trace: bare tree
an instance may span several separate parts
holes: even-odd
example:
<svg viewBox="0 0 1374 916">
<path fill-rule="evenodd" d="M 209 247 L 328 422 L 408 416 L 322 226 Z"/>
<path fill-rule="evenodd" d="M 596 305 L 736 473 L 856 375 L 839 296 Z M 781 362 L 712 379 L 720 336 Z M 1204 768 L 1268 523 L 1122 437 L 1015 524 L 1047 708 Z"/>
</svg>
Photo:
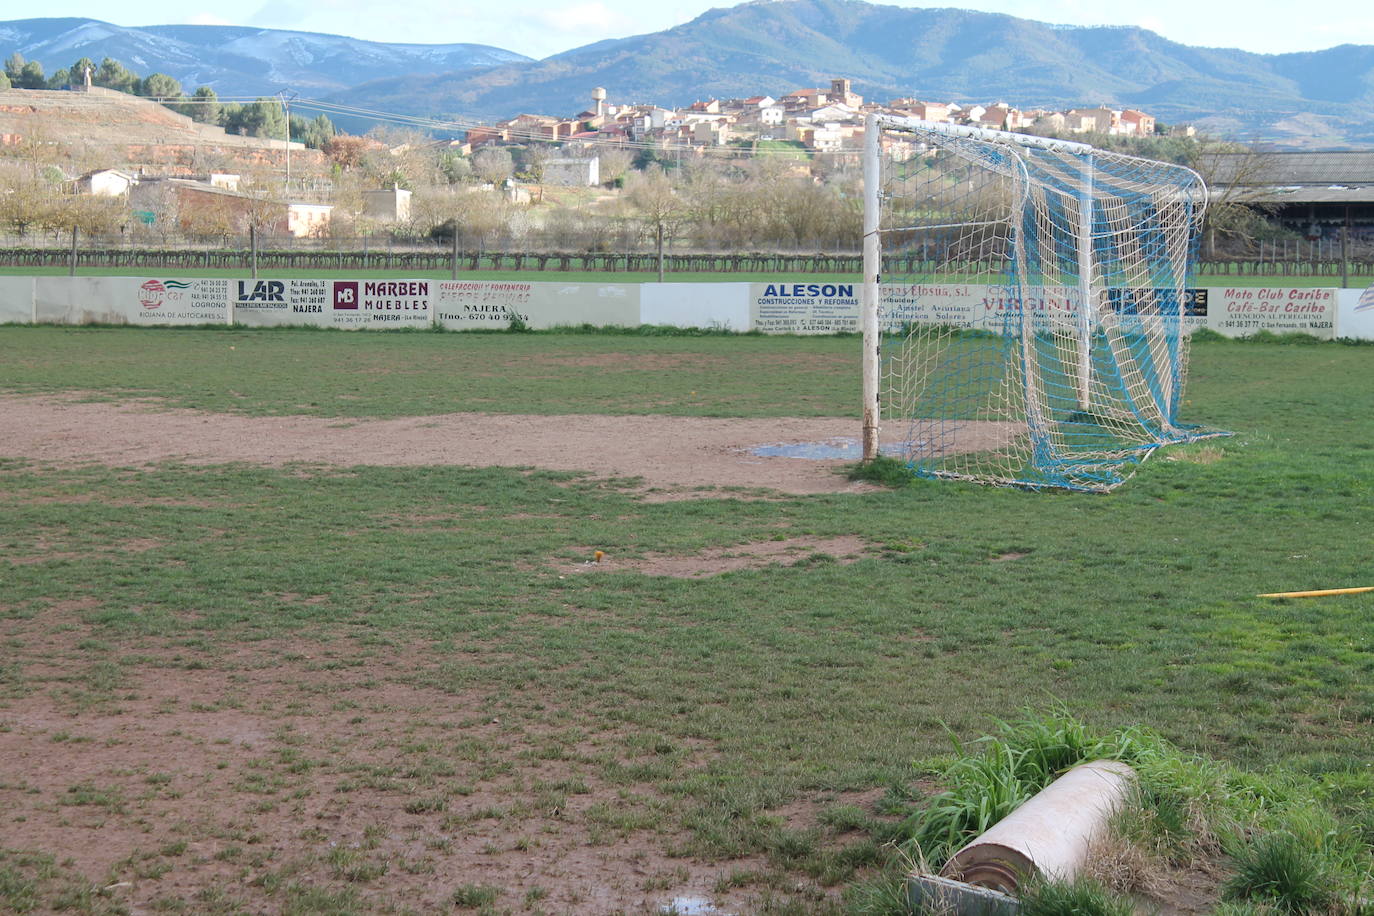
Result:
<svg viewBox="0 0 1374 916">
<path fill-rule="evenodd" d="M 658 281 L 663 283 L 665 272 L 665 243 L 687 219 L 689 208 L 665 172 L 654 164 L 644 172 L 635 174 L 627 183 L 627 199 L 647 228 L 653 232 L 656 244 Z"/>
<path fill-rule="evenodd" d="M 554 157 L 554 152 L 548 145 L 537 143 L 526 148 L 521 155 L 522 165 L 520 176 L 526 180 L 540 184 L 544 179 L 544 173 L 548 161 Z"/>
<path fill-rule="evenodd" d="M 11 160 L 0 164 L 0 223 L 22 236 L 33 230 L 44 231 L 60 223 L 60 206 L 62 199 L 60 190 L 43 170 L 34 169 L 33 163 Z"/>
<path fill-rule="evenodd" d="M 508 150 L 500 147 L 484 146 L 475 153 L 472 158 L 473 171 L 483 181 L 490 184 L 496 184 L 512 176 L 514 169 L 513 158 Z"/>
<path fill-rule="evenodd" d="M 631 166 L 634 159 L 632 152 L 618 146 L 602 145 L 595 153 L 599 158 L 599 172 L 602 183 L 615 183 L 624 177 Z"/>
<path fill-rule="evenodd" d="M 1218 240 L 1248 246 L 1273 228 L 1269 220 L 1278 208 L 1261 198 L 1276 182 L 1272 171 L 1276 159 L 1260 145 L 1210 140 L 1197 140 L 1189 146 L 1186 164 L 1202 177 L 1208 188 L 1208 206 L 1203 228 L 1206 258 L 1216 257 Z"/>
<path fill-rule="evenodd" d="M 456 235 L 459 244 L 482 250 L 507 232 L 511 208 L 500 192 L 475 188 L 455 187 L 430 188 L 412 200 L 412 226 L 418 233 L 447 238 Z"/>
</svg>

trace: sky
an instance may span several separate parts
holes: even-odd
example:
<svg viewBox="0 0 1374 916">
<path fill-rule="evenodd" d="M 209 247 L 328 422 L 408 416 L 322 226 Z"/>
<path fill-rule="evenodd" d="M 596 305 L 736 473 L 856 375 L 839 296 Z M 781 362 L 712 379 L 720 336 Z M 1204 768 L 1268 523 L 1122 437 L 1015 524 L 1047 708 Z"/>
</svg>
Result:
<svg viewBox="0 0 1374 916">
<path fill-rule="evenodd" d="M 397 6 L 370 0 L 129 0 L 114 5 L 93 0 L 46 0 L 41 14 L 48 17 L 88 17 L 126 26 L 165 24 L 223 24 L 312 31 L 390 42 L 487 44 L 539 58 L 601 40 L 659 31 L 686 22 L 713 7 L 737 5 L 729 0 L 528 0 L 506 4 L 483 0 L 405 0 Z M 1173 41 L 1191 45 L 1238 48 L 1263 53 L 1317 50 L 1347 43 L 1374 45 L 1374 4 L 1366 0 L 1252 0 L 1147 0 L 1117 0 L 947 0 L 943 3 L 887 0 L 889 6 L 947 6 L 1001 13 L 1044 22 L 1073 25 L 1133 25 L 1148 28 Z M 14 9 L 2 18 L 28 18 L 33 12 Z"/>
</svg>

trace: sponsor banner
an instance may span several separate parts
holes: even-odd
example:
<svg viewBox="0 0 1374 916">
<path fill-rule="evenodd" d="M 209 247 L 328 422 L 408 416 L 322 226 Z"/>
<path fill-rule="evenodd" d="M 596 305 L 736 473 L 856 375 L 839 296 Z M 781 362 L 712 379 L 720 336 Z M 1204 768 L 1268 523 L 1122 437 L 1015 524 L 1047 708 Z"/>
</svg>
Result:
<svg viewBox="0 0 1374 916">
<path fill-rule="evenodd" d="M 1211 287 L 1209 293 L 1207 328 L 1229 337 L 1242 337 L 1265 331 L 1276 334 L 1300 333 L 1323 339 L 1334 339 L 1338 290 L 1327 288 L 1233 288 Z"/>
<path fill-rule="evenodd" d="M 332 281 L 307 279 L 263 280 L 230 280 L 235 323 L 256 327 L 302 325 L 327 327 L 333 325 L 331 309 Z"/>
<path fill-rule="evenodd" d="M 34 277 L 0 277 L 0 324 L 13 323 L 27 324 L 33 322 L 34 290 Z"/>
<path fill-rule="evenodd" d="M 860 331 L 859 298 L 862 292 L 862 283 L 816 283 L 803 280 L 798 282 L 756 283 L 750 285 L 750 328 L 766 333 L 801 334 L 823 334 Z"/>
<path fill-rule="evenodd" d="M 1115 314 L 1120 328 L 1128 332 L 1139 325 L 1138 317 L 1141 313 L 1156 314 L 1161 311 L 1173 315 L 1180 311 L 1179 304 L 1176 300 L 1181 292 L 1171 289 L 1110 288 L 1106 291 L 1105 306 Z M 1207 288 L 1189 288 L 1181 291 L 1182 330 L 1186 335 L 1208 325 L 1210 294 Z"/>
<path fill-rule="evenodd" d="M 314 326 L 347 329 L 426 328 L 431 326 L 431 301 L 437 283 L 430 280 L 350 280 L 294 279 L 246 280 L 231 280 L 235 322 L 250 326 Z"/>
<path fill-rule="evenodd" d="M 229 319 L 228 299 L 229 281 L 224 279 L 159 280 L 151 279 L 139 283 L 137 295 L 139 310 L 130 323 L 149 325 L 216 324 L 227 323 Z"/>
<path fill-rule="evenodd" d="M 1336 333 L 1339 338 L 1374 340 L 1374 284 L 1366 290 L 1340 290 Z"/>
<path fill-rule="evenodd" d="M 636 326 L 640 323 L 641 290 L 639 284 L 599 284 L 501 281 L 451 280 L 434 282 L 433 308 L 436 322 L 447 329 L 505 329 L 514 316 L 531 328 L 542 329 L 563 325 Z"/>
<path fill-rule="evenodd" d="M 927 323 L 971 328 L 988 310 L 989 287 L 965 284 L 912 283 L 908 284 L 881 284 L 880 289 L 881 322 L 885 330 L 896 330 L 908 324 Z"/>
<path fill-rule="evenodd" d="M 1080 300 L 1078 287 L 1027 287 L 1024 291 L 1005 285 L 920 283 L 885 283 L 880 286 L 881 325 L 890 332 L 911 324 L 934 324 L 999 331 L 1027 316 L 1036 330 L 1076 328 Z M 819 284 L 801 282 L 751 285 L 751 312 L 755 328 L 769 333 L 830 333 L 860 330 L 859 284 Z M 1178 310 L 1177 293 L 1171 290 L 1131 290 L 1111 288 L 1098 290 L 1100 315 L 1112 314 L 1117 326 L 1127 331 L 1144 323 L 1141 314 Z M 1205 289 L 1184 290 L 1182 307 L 1184 327 L 1188 332 L 1205 324 L 1208 310 L 1208 295 Z"/>
<path fill-rule="evenodd" d="M 79 324 L 99 323 L 156 326 L 219 324 L 227 323 L 229 281 L 221 279 L 105 278 L 56 278 L 38 277 L 34 283 L 35 317 L 39 323 Z"/>
<path fill-rule="evenodd" d="M 389 328 L 426 328 L 432 325 L 432 302 L 439 282 L 430 280 L 361 280 L 339 281 L 325 281 L 329 287 L 329 302 L 327 308 L 332 326 L 346 328 L 384 329 Z"/>
<path fill-rule="evenodd" d="M 995 331 L 1018 331 L 1024 315 L 1035 330 L 1055 330 L 1076 329 L 1080 299 L 1078 288 L 1061 286 L 1027 287 L 1023 290 L 1008 285 L 970 285 L 963 288 L 972 292 L 975 299 L 972 309 L 970 327 Z M 1105 301 L 1107 291 L 1101 289 L 1100 294 Z"/>
</svg>

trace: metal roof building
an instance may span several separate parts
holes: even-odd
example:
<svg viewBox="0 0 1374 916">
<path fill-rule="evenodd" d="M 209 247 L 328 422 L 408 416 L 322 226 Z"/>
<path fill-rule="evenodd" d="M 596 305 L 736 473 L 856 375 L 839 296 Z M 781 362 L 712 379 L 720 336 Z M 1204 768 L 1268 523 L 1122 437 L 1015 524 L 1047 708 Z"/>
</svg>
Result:
<svg viewBox="0 0 1374 916">
<path fill-rule="evenodd" d="M 1344 225 L 1365 229 L 1374 228 L 1374 151 L 1333 151 L 1329 152 L 1270 152 L 1219 154 L 1202 164 L 1209 173 L 1212 199 L 1224 199 L 1263 206 L 1286 226 L 1304 231 L 1311 237 L 1321 226 Z"/>
</svg>

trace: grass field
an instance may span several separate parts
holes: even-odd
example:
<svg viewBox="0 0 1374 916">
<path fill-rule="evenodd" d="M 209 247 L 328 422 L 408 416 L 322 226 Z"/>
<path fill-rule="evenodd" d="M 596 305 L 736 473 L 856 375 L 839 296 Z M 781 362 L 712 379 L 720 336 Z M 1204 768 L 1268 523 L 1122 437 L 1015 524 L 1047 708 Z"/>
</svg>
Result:
<svg viewBox="0 0 1374 916">
<path fill-rule="evenodd" d="M 460 278 L 474 280 L 579 283 L 639 283 L 658 282 L 656 272 L 611 272 L 482 270 L 460 272 Z M 1293 276 L 1241 276 L 1221 274 L 1200 274 L 1193 279 L 1194 286 L 1221 287 L 1332 288 L 1341 286 L 1341 277 L 1330 275 Z M 262 269 L 258 272 L 261 278 L 311 278 L 404 277 L 422 279 L 445 280 L 452 276 L 449 270 L 405 272 L 378 270 Z M 248 270 L 81 267 L 77 272 L 79 276 L 129 276 L 169 278 L 246 277 Z M 745 282 L 764 283 L 792 280 L 797 274 L 672 272 L 665 276 L 666 282 Z M 29 268 L 19 267 L 0 267 L 0 276 L 66 276 L 69 270 L 59 267 Z M 859 283 L 862 277 L 846 273 L 806 273 L 806 282 Z M 1371 276 L 1352 273 L 1349 287 L 1364 289 L 1370 284 Z"/>
<path fill-rule="evenodd" d="M 1235 437 L 1158 455 L 1113 496 L 1032 493 L 947 484 L 828 496 L 647 501 L 632 483 L 520 468 L 68 466 L 0 459 L 0 745 L 15 749 L 0 778 L 0 911 L 121 912 L 128 905 L 164 912 L 656 912 L 677 895 L 695 891 L 747 913 L 834 913 L 847 906 L 843 890 L 892 865 L 883 844 L 904 806 L 934 790 L 930 775 L 954 736 L 982 735 L 991 719 L 1058 704 L 1099 728 L 1139 723 L 1186 749 L 1245 767 L 1344 779 L 1355 788 L 1346 818 L 1374 839 L 1370 750 L 1374 742 L 1374 595 L 1276 602 L 1257 592 L 1374 584 L 1374 389 L 1369 384 L 1374 347 L 1198 341 L 1184 418 L 1235 431 Z M 160 401 L 215 412 L 363 419 L 475 410 L 542 414 L 624 413 L 745 417 L 851 415 L 858 400 L 857 339 L 157 330 L 0 327 L 0 393 Z M 775 541 L 860 538 L 857 563 L 816 550 L 710 577 L 567 571 L 599 549 L 623 557 L 715 557 Z M 559 863 L 618 885 L 609 903 L 550 865 Z M 54 772 L 43 748 L 72 765 Z"/>
</svg>

